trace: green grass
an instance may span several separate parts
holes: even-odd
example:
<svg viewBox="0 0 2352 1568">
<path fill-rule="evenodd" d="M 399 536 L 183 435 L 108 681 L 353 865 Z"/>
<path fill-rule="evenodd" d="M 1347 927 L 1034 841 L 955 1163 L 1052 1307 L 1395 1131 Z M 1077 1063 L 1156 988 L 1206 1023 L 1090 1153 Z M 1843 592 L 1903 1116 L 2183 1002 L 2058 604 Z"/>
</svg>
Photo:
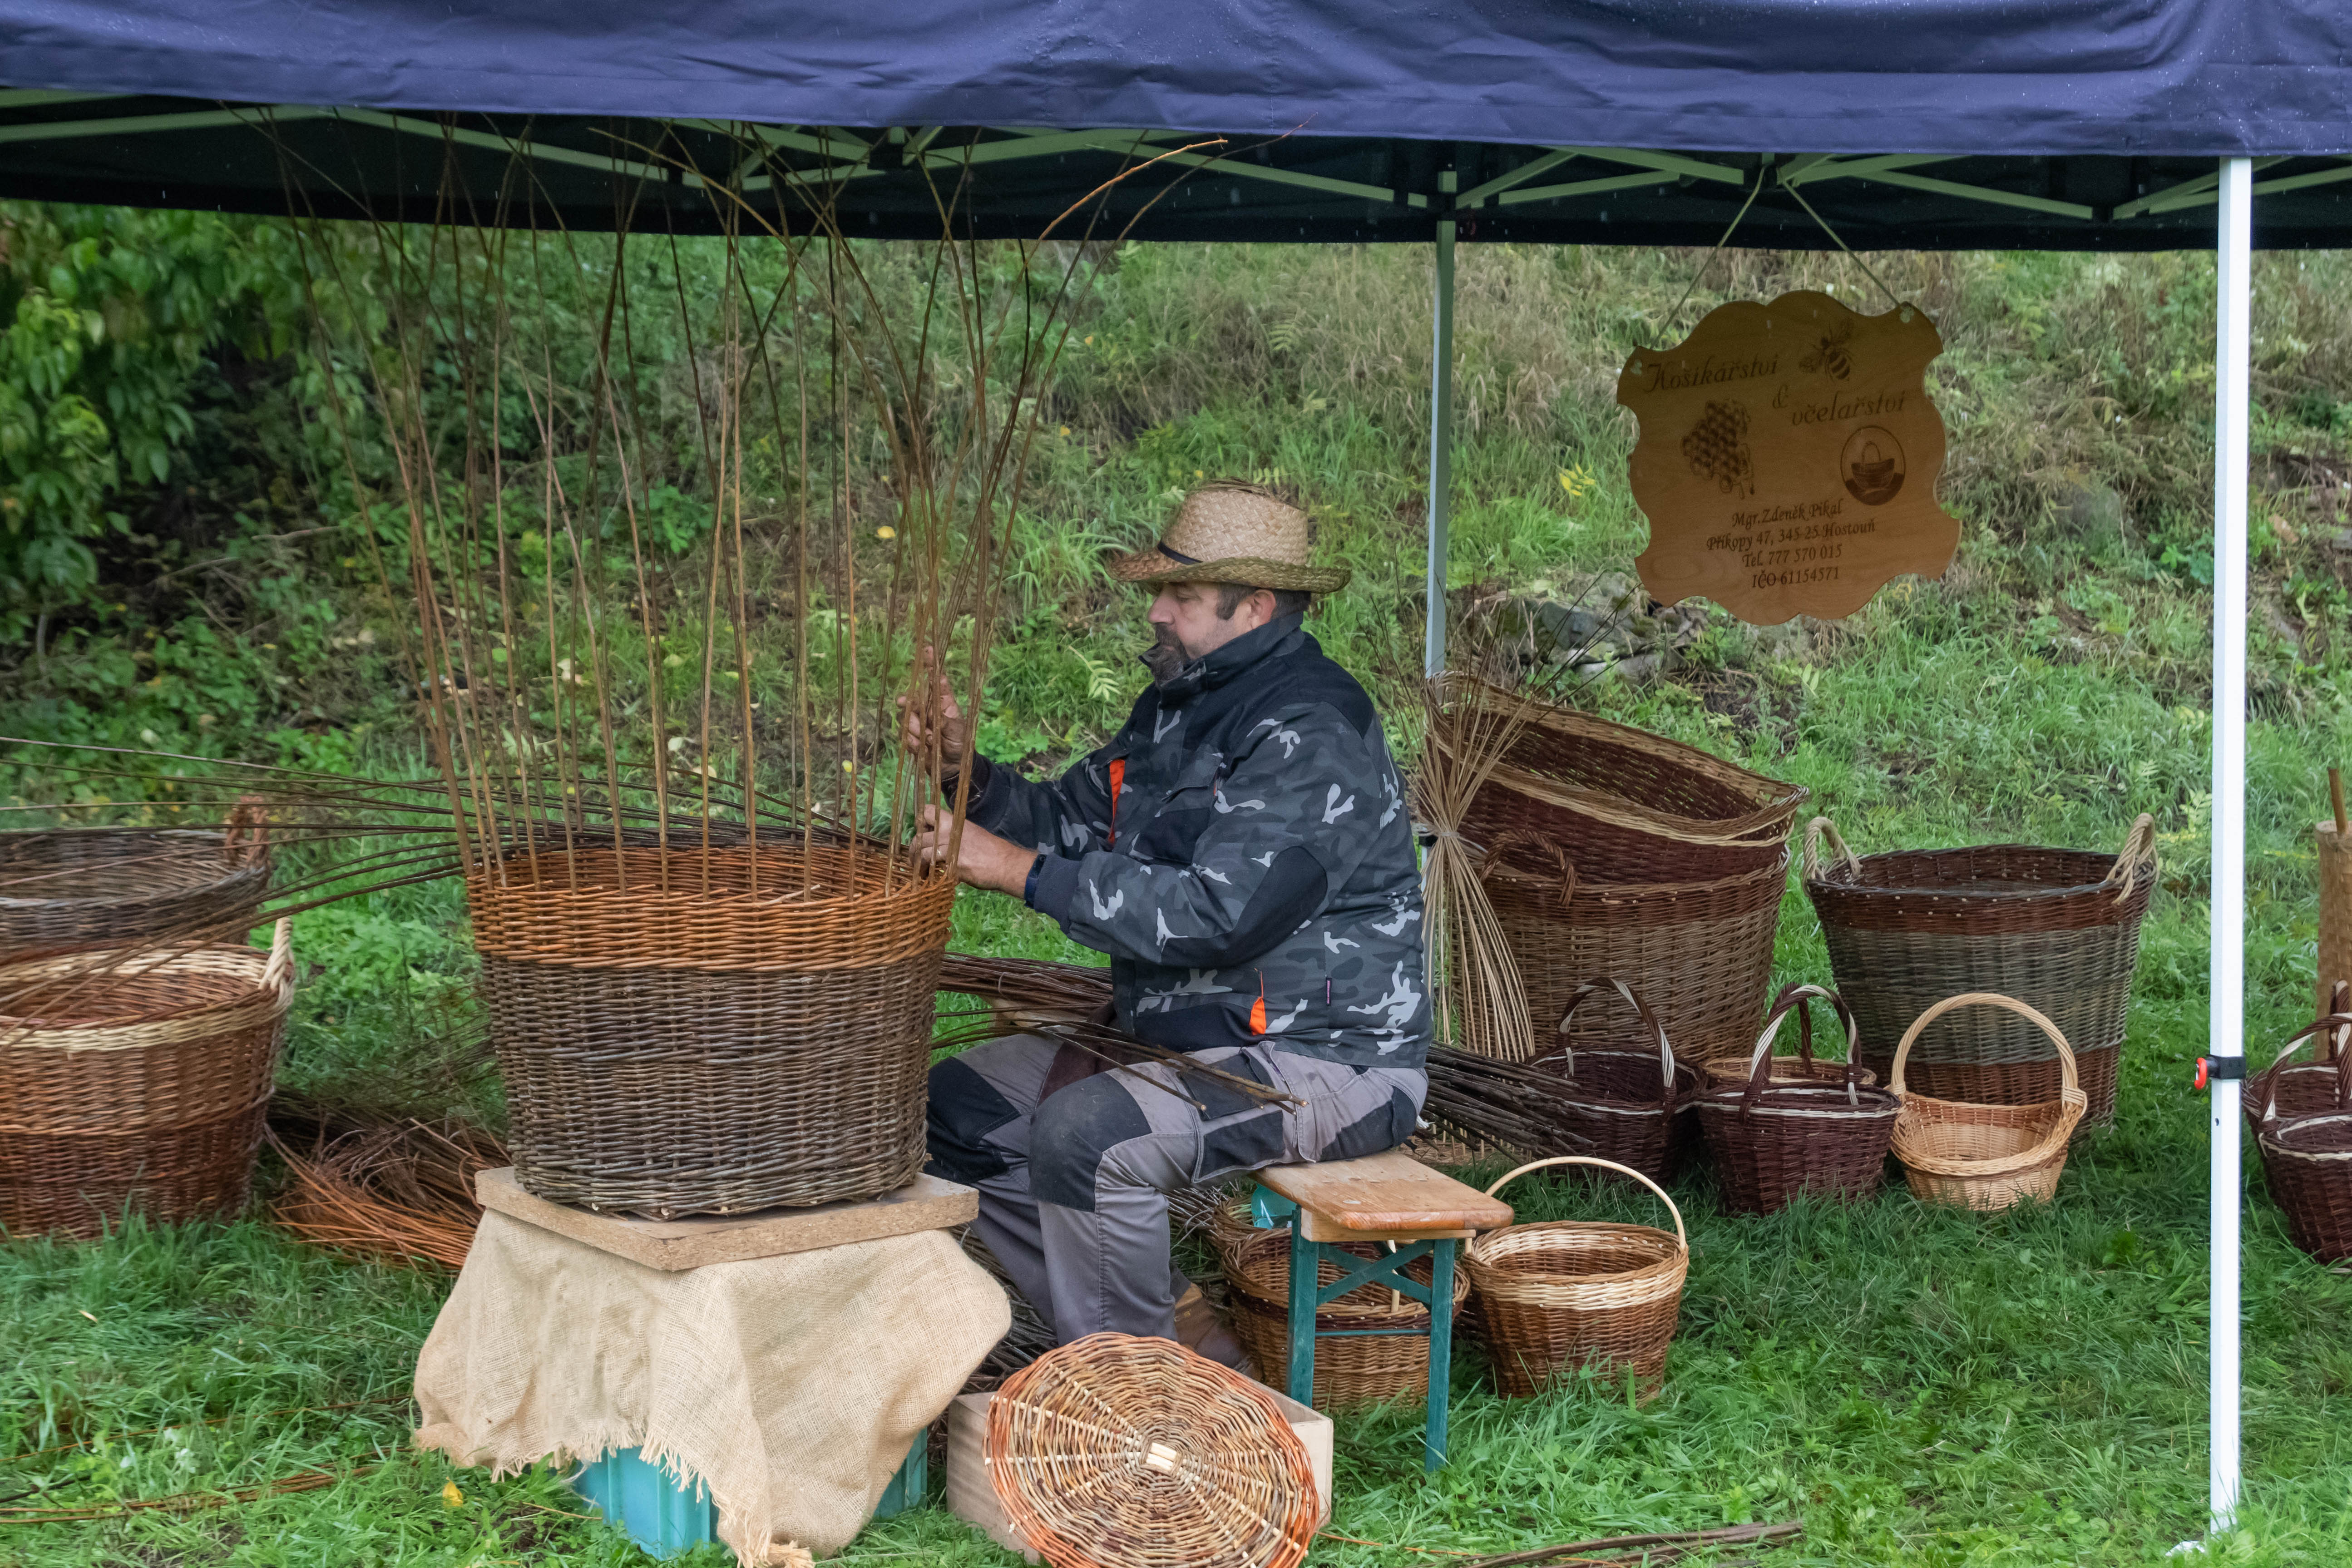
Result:
<svg viewBox="0 0 2352 1568">
<path fill-rule="evenodd" d="M 1612 1532 L 1801 1516 L 1806 1538 L 1763 1558 L 1793 1568 L 2151 1563 L 2204 1526 L 2205 1108 L 2188 1078 L 2204 1042 L 2208 806 L 2210 262 L 2200 258 L 1886 258 L 1880 269 L 1939 318 L 1950 349 L 1936 372 L 1955 454 L 1943 493 L 1967 526 L 1956 568 L 1940 584 L 1898 584 L 1843 625 L 1759 633 L 1717 616 L 1685 667 L 1649 684 L 1595 687 L 1604 710 L 1807 785 L 1859 850 L 2021 839 L 2111 848 L 2141 809 L 2157 815 L 2165 884 L 2147 920 L 2116 1129 L 2076 1153 L 2053 1205 L 1990 1218 L 1924 1209 L 1899 1190 L 1863 1207 L 1738 1220 L 1717 1215 L 1704 1176 L 1680 1185 L 1695 1255 L 1666 1394 L 1638 1411 L 1596 1387 L 1504 1403 L 1469 1348 L 1457 1367 L 1453 1465 L 1421 1475 L 1416 1411 L 1342 1416 L 1335 1531 L 1387 1545 L 1318 1544 L 1315 1563 L 1375 1568 Z M 551 1563 L 628 1559 L 546 1473 L 494 1483 L 406 1448 L 404 1405 L 278 1415 L 403 1392 L 445 1281 L 310 1253 L 250 1223 L 0 1247 L 0 1457 L 86 1437 L 89 1450 L 0 1464 L 0 1493 L 54 1483 L 59 1505 L 247 1486 L 315 1466 L 375 1467 L 326 1489 L 190 1515 L 0 1529 L 0 1564 Z M 1318 612 L 1317 632 L 1397 710 L 1417 662 L 1424 258 L 1400 251 L 1139 248 L 1103 281 L 1019 528 L 1006 629 L 985 713 L 1003 753 L 1062 758 L 1103 736 L 1138 687 L 1140 604 L 1101 578 L 1097 549 L 1146 538 L 1195 472 L 1260 474 L 1302 486 L 1358 581 Z M 2352 760 L 2352 543 L 2335 473 L 2352 468 L 2352 296 L 2345 257 L 2266 257 L 2258 270 L 2255 717 L 2250 742 L 2249 1033 L 2257 1062 L 2305 1016 L 2314 933 L 2309 837 L 2322 763 Z M 1456 458 L 1454 587 L 1570 594 L 1594 573 L 1623 569 L 1643 533 L 1622 479 L 1627 432 L 1607 390 L 1625 349 L 1650 340 L 1696 262 L 1669 255 L 1477 248 L 1463 258 L 1464 436 Z M 2245 1512 L 2221 1560 L 2278 1565 L 2352 1561 L 2352 1286 L 2293 1252 L 2248 1157 Z M 455 889 L 441 886 L 310 912 L 299 922 L 305 987 L 291 1066 L 296 1079 L 382 1055 L 468 972 Z M 193 685 L 236 670 L 195 666 L 121 699 L 74 684 L 104 649 L 93 640 L 0 680 L 16 720 L 128 742 L 166 698 L 223 715 L 218 749 L 267 759 L 284 748 L 412 747 L 394 698 L 362 693 L 352 668 L 268 664 L 286 698 L 381 726 L 377 739 L 294 736 Z M 1012 1562 L 934 1507 L 868 1529 L 845 1560 L 1003 1564 Z M 1079 958 L 1051 926 L 998 899 L 965 898 L 954 931 L 965 950 Z M 1728 296 L 1849 281 L 1838 258 L 1727 255 L 1714 277 Z M 1655 1217 L 1639 1202 L 1540 1181 L 1513 1194 L 1524 1216 Z M 1791 888 L 1776 952 L 1778 979 L 1828 978 L 1811 910 Z M 335 597 L 346 629 L 373 612 Z"/>
</svg>

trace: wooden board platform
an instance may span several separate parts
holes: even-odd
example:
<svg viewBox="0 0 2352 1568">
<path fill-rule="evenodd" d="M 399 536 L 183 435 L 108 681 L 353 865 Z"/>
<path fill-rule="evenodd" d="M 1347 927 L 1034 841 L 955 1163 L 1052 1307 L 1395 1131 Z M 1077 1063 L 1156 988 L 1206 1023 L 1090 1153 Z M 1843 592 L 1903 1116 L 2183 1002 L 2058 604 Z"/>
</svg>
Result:
<svg viewBox="0 0 2352 1568">
<path fill-rule="evenodd" d="M 509 1166 L 483 1171 L 476 1180 L 477 1195 L 484 1207 L 651 1268 L 676 1272 L 712 1264 L 788 1255 L 970 1223 L 978 1213 L 977 1190 L 923 1173 L 898 1191 L 861 1202 L 661 1221 L 619 1216 L 554 1204 L 524 1191 Z"/>
<path fill-rule="evenodd" d="M 1510 1205 L 1419 1163 L 1399 1149 L 1355 1160 L 1265 1168 L 1255 1173 L 1260 1184 L 1299 1205 L 1306 1220 L 1301 1232 L 1307 1240 L 1338 1242 L 1371 1236 L 1400 1241 L 1466 1237 L 1512 1223 Z"/>
</svg>

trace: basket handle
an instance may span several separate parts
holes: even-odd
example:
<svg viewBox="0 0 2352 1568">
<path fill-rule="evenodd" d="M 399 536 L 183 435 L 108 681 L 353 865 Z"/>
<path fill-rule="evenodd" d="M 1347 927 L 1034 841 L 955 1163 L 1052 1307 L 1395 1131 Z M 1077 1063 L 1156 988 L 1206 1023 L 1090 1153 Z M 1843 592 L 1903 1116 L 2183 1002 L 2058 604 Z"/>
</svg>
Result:
<svg viewBox="0 0 2352 1568">
<path fill-rule="evenodd" d="M 1533 1161 L 1517 1167 L 1494 1182 L 1485 1192 L 1491 1198 L 1505 1185 L 1520 1175 L 1544 1167 L 1571 1164 L 1594 1166 L 1631 1176 L 1648 1188 L 1665 1204 L 1675 1223 L 1677 1241 L 1685 1252 L 1688 1252 L 1688 1242 L 1682 1214 L 1669 1194 L 1651 1178 L 1630 1167 L 1606 1159 L 1586 1156 L 1558 1156 Z"/>
<path fill-rule="evenodd" d="M 1518 847 L 1531 848 L 1550 859 L 1561 876 L 1559 900 L 1563 909 L 1570 906 L 1578 879 L 1574 866 L 1564 848 L 1552 837 L 1538 831 L 1527 829 L 1508 829 L 1495 836 L 1486 847 L 1486 852 L 1479 866 L 1478 879 L 1483 883 L 1489 879 L 1507 850 Z"/>
<path fill-rule="evenodd" d="M 2352 1052 L 2342 1048 L 2346 1036 L 2352 1033 L 2352 1007 L 2323 1015 L 2285 1041 L 2272 1064 L 2252 1080 L 2252 1086 L 2263 1107 L 2260 1120 L 2267 1121 L 2275 1114 L 2275 1083 L 2292 1056 L 2308 1043 L 2321 1043 L 2334 1052 L 2334 1056 L 2315 1058 L 2324 1065 L 2332 1058 L 2337 1069 L 2337 1099 L 2340 1109 L 2352 1109 Z M 2346 986 L 2340 982 L 2333 993 L 2339 1005 L 2346 996 Z"/>
<path fill-rule="evenodd" d="M 2043 1014 L 2023 1002 L 1999 994 L 1974 992 L 1957 994 L 1936 1003 L 1920 1015 L 1903 1036 L 1894 1059 L 1889 1089 L 1900 1099 L 1905 1094 L 1905 1072 L 1910 1048 L 1927 1026 L 1945 1014 L 1964 1006 L 1980 1005 L 2001 1007 L 2017 1014 L 2035 1024 L 2058 1047 L 2062 1068 L 2062 1094 L 2080 1093 L 2075 1058 L 2062 1031 Z"/>
<path fill-rule="evenodd" d="M 290 989 L 292 982 L 292 932 L 290 917 L 280 917 L 276 922 L 269 958 L 264 971 L 261 983 L 264 989 L 282 992 Z"/>
<path fill-rule="evenodd" d="M 1792 1011 L 1799 1019 L 1800 1058 L 1809 1072 L 1813 1063 L 1809 999 L 1826 1000 L 1845 1026 L 1847 1055 L 1845 1063 L 1849 1086 L 1858 1082 L 1859 1065 L 1856 1057 L 1859 1028 L 1854 1014 L 1837 993 L 1812 984 L 1790 984 L 1775 997 L 1756 1049 L 1769 1058 L 1771 1046 L 1783 1021 Z M 1750 1078 L 1758 1063 L 1751 1058 Z"/>
<path fill-rule="evenodd" d="M 1633 1006 L 1641 1022 L 1654 1035 L 1659 1047 L 1662 1068 L 1661 1104 L 1672 1103 L 1675 1090 L 1675 1058 L 1664 1029 L 1645 1000 L 1623 982 L 1609 976 L 1585 981 L 1571 995 L 1558 1023 L 1558 1032 L 1565 1036 L 1574 1013 L 1586 997 L 1610 986 Z M 1573 1074 L 1573 1048 L 1564 1052 Z"/>
<path fill-rule="evenodd" d="M 1822 881 L 1820 847 L 1824 835 L 1830 840 L 1843 862 L 1843 869 L 1849 879 L 1859 881 L 1862 873 L 1860 862 L 1827 816 L 1815 816 L 1808 825 L 1802 853 L 1802 879 L 1808 881 Z"/>
<path fill-rule="evenodd" d="M 2157 857 L 2152 814 L 2143 813 L 2137 816 L 2114 862 L 2099 885 L 2105 886 L 2116 883 L 2120 877 L 2122 885 L 2116 900 L 2119 903 L 2128 899 L 2137 889 L 2143 866 L 2152 880 L 2157 871 Z"/>
<path fill-rule="evenodd" d="M 224 837 L 223 850 L 226 858 L 237 864 L 251 865 L 266 859 L 269 848 L 263 798 L 256 794 L 241 796 L 234 803 Z"/>
</svg>

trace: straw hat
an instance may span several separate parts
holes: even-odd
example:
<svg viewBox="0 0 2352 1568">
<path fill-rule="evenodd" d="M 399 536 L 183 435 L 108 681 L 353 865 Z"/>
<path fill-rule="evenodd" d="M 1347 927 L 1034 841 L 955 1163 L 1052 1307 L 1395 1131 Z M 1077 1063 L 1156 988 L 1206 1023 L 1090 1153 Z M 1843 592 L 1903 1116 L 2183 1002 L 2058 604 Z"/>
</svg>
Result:
<svg viewBox="0 0 2352 1568">
<path fill-rule="evenodd" d="M 1270 589 L 1328 593 L 1342 588 L 1351 574 L 1346 568 L 1319 568 L 1308 564 L 1315 529 L 1307 514 L 1263 489 L 1237 481 L 1221 479 L 1188 495 L 1156 546 L 1116 559 L 1109 567 L 1112 576 L 1129 583 L 1222 582 Z"/>
</svg>

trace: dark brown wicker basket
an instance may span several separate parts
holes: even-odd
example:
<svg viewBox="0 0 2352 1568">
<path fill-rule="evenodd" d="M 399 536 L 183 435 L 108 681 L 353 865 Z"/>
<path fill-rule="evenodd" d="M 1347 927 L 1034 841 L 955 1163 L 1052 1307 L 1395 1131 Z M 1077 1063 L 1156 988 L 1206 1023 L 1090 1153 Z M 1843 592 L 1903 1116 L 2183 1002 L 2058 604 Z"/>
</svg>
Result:
<svg viewBox="0 0 2352 1568">
<path fill-rule="evenodd" d="M 1449 693 L 1452 703 L 1483 702 L 1527 709 L 1527 718 L 1466 813 L 1460 831 L 1472 843 L 1488 847 L 1507 831 L 1539 833 L 1561 846 L 1586 880 L 1648 884 L 1717 880 L 1771 865 L 1780 858 L 1806 790 L 1749 772 L 1691 746 L 1571 710 L 1528 701 L 1475 682 L 1457 681 Z M 1448 741 L 1442 724 L 1431 737 L 1441 747 Z"/>
<path fill-rule="evenodd" d="M 227 833 L 177 829 L 66 828 L 0 833 L 0 963 L 43 952 L 110 944 L 238 941 L 255 924 L 270 880 L 266 847 L 248 807 Z"/>
<path fill-rule="evenodd" d="M 290 922 L 280 920 L 271 952 L 226 944 L 141 952 L 105 948 L 31 959 L 0 968 L 0 1081 L 8 1087 L 0 1107 L 0 1226 L 17 1235 L 58 1229 L 88 1238 L 131 1210 L 166 1225 L 242 1208 L 247 1199 L 293 991 Z"/>
<path fill-rule="evenodd" d="M 777 848 L 693 850 L 552 854 L 467 881 L 482 981 L 507 1089 L 518 1180 L 550 1201 L 667 1216 L 865 1199 L 906 1184 L 925 1163 L 925 1095 L 934 1005 L 955 883 L 866 849 L 853 860 L 828 847 L 807 866 L 797 845 Z"/>
<path fill-rule="evenodd" d="M 1615 975 L 1649 1001 L 1661 1023 L 1686 1059 L 1746 1053 L 1769 992 L 1775 935 L 1788 874 L 1785 851 L 1751 870 L 1714 881 L 1647 885 L 1585 881 L 1557 844 L 1538 835 L 1519 834 L 1499 841 L 1483 867 L 1485 887 L 1520 975 L 1537 1028 L 1562 1016 L 1579 987 L 1596 975 Z M 1568 1033 L 1570 1047 L 1646 1049 L 1646 1034 L 1629 1008 L 1587 1008 Z"/>
<path fill-rule="evenodd" d="M 2333 1110 L 2352 1110 L 2352 1076 L 2347 1076 L 2347 1056 L 2352 1056 L 2352 983 L 2335 984 L 2330 1009 L 2284 1043 L 2270 1068 L 2248 1080 L 2240 1102 L 2248 1124 L 2257 1129 L 2268 1119 L 2285 1119 Z M 2291 1066 L 2289 1058 L 2308 1042 L 2315 1047 L 2312 1062 Z"/>
<path fill-rule="evenodd" d="M 2114 1057 L 2124 1042 L 2141 925 L 2156 880 L 2152 817 L 2141 816 L 2119 855 L 2013 845 L 1854 856 L 1824 816 L 1808 826 L 1802 880 L 1822 926 L 1837 984 L 1860 1022 L 1862 1058 L 1883 1077 L 1903 1032 L 1929 1006 L 1951 994 L 1989 991 L 2015 997 L 2048 1016 L 2076 1048 L 2079 1076 L 2091 1100 L 2084 1129 L 2112 1123 L 2116 1077 Z M 2039 1030 L 2004 1011 L 1978 1009 L 1942 1017 L 1913 1048 L 1909 1076 L 1925 1093 L 1981 1103 L 2030 1103 L 2054 1098 L 2058 1071 L 2054 1049 Z M 1942 1076 L 1941 1068 L 1963 1064 L 1978 1068 L 2032 1066 L 2032 1073 Z M 1826 864 L 1820 852 L 1826 837 L 1837 856 Z"/>
<path fill-rule="evenodd" d="M 1570 1043 L 1528 1065 L 1554 1076 L 1556 1088 L 1549 1110 L 1554 1127 L 1581 1142 L 1570 1152 L 1627 1165 L 1655 1183 L 1672 1179 L 1698 1148 L 1699 1132 L 1689 1112 L 1691 1098 L 1701 1086 L 1696 1068 L 1678 1059 L 1662 1023 L 1639 992 L 1614 976 L 1591 980 L 1572 992 L 1557 1025 L 1557 1034 L 1572 1042 L 1574 1019 L 1585 1002 L 1611 992 L 1633 1013 L 1648 1039 L 1645 1049 L 1578 1048 Z"/>
<path fill-rule="evenodd" d="M 2352 1256 L 2352 1111 L 2335 1111 L 2265 1122 L 2256 1142 L 2271 1194 L 2283 1210 L 2293 1244 L 2318 1262 L 2334 1263 Z"/>
<path fill-rule="evenodd" d="M 1801 1192 L 1854 1202 L 1878 1191 L 1901 1102 L 1890 1091 L 1861 1083 L 1858 1067 L 1843 1083 L 1772 1084 L 1769 1034 L 1755 1048 L 1748 1081 L 1710 1089 L 1698 1095 L 1695 1105 L 1716 1169 L 1724 1206 L 1728 1212 L 1761 1215 L 1775 1212 Z"/>
</svg>

